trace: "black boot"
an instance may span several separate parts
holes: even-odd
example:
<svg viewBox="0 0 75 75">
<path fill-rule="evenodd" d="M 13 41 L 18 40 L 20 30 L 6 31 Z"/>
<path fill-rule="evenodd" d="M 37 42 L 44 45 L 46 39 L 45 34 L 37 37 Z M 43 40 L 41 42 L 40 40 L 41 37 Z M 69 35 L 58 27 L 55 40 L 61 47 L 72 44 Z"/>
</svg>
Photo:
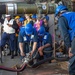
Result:
<svg viewBox="0 0 75 75">
<path fill-rule="evenodd" d="M 16 50 L 14 56 L 18 56 L 18 54 Z"/>
<path fill-rule="evenodd" d="M 4 48 L 2 47 L 0 47 L 0 51 L 4 51 Z"/>
<path fill-rule="evenodd" d="M 15 58 L 14 57 L 14 51 L 11 51 L 11 59 Z"/>
<path fill-rule="evenodd" d="M 45 58 L 42 56 L 40 56 L 39 60 L 43 60 Z"/>
<path fill-rule="evenodd" d="M 11 55 L 11 49 L 8 54 L 7 55 L 7 56 Z"/>
</svg>

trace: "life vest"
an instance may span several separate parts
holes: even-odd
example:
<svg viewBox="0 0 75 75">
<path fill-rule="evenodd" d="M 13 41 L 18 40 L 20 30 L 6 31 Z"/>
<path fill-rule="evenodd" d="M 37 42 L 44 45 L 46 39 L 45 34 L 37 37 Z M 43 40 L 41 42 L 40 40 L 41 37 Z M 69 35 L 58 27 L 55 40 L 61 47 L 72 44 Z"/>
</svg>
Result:
<svg viewBox="0 0 75 75">
<path fill-rule="evenodd" d="M 67 13 L 63 13 L 62 16 L 63 16 L 67 19 L 68 25 L 69 26 L 68 30 L 70 37 L 71 42 L 75 36 L 75 12 L 65 12 Z"/>
</svg>

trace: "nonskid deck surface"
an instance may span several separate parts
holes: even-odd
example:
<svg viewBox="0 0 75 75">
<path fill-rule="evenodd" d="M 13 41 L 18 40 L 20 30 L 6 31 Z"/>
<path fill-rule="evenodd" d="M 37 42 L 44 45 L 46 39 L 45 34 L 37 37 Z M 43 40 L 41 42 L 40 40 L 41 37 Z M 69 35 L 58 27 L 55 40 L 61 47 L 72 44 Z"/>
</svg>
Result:
<svg viewBox="0 0 75 75">
<path fill-rule="evenodd" d="M 66 70 L 61 69 L 60 64 L 59 66 L 58 62 L 53 62 L 51 63 L 47 62 L 43 64 L 36 68 L 30 68 L 28 67 L 23 71 L 19 73 L 15 72 L 11 72 L 2 70 L 0 70 L 0 75 L 55 75 L 59 74 L 59 75 L 63 74 L 64 75 L 68 75 L 68 71 Z M 8 67 L 12 67 L 17 64 L 21 64 L 22 63 L 20 59 L 20 56 L 15 57 L 14 59 L 10 59 L 10 56 L 3 56 L 3 63 L 1 64 L 0 62 L 0 66 L 1 65 Z M 65 65 L 65 64 L 64 63 L 64 65 Z"/>
</svg>

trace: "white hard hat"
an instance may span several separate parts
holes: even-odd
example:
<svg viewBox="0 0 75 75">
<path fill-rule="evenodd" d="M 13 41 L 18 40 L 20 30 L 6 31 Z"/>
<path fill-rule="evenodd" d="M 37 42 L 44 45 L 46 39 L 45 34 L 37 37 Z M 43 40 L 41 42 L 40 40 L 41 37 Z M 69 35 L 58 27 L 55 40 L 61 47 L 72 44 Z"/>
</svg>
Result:
<svg viewBox="0 0 75 75">
<path fill-rule="evenodd" d="M 5 17 L 10 17 L 12 15 L 5 15 Z"/>
</svg>

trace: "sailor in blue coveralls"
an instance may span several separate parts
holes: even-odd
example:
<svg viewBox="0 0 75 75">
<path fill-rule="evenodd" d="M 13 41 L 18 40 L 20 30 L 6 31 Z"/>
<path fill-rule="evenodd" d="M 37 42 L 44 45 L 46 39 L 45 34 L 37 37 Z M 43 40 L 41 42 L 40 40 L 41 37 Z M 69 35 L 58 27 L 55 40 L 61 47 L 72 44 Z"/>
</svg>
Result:
<svg viewBox="0 0 75 75">
<path fill-rule="evenodd" d="M 41 57 L 39 58 L 44 58 L 42 57 L 47 58 L 52 56 L 52 38 L 49 32 L 45 32 L 45 29 L 42 25 L 38 31 L 38 51 Z"/>
<path fill-rule="evenodd" d="M 60 5 L 56 8 L 55 15 L 57 18 L 58 16 L 58 24 L 61 31 L 62 37 L 66 46 L 68 50 L 69 56 L 70 57 L 69 62 L 70 63 L 69 66 L 69 74 L 71 75 L 75 75 L 75 12 L 70 12 L 66 11 L 68 10 L 66 6 L 62 5 Z"/>
<path fill-rule="evenodd" d="M 23 57 L 27 54 L 25 53 L 29 53 L 30 51 L 31 56 L 32 56 L 37 47 L 37 33 L 35 29 L 33 27 L 31 23 L 27 23 L 29 24 L 25 24 L 27 25 L 22 27 L 21 26 L 18 38 L 19 45 L 20 51 L 21 56 Z"/>
</svg>

